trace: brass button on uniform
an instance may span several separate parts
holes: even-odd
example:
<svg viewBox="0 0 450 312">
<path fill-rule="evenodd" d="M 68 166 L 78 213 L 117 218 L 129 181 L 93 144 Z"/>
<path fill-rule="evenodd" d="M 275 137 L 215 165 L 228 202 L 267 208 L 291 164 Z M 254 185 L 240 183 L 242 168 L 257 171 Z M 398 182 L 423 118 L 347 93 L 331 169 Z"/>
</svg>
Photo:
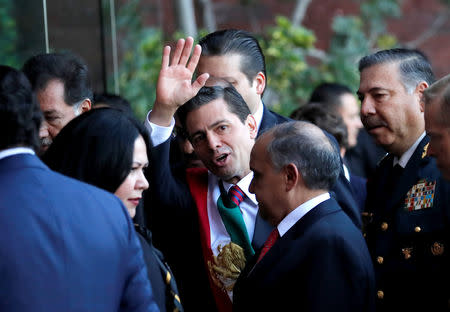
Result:
<svg viewBox="0 0 450 312">
<path fill-rule="evenodd" d="M 383 299 L 384 297 L 384 292 L 382 290 L 378 290 L 377 293 L 377 298 L 379 299 Z"/>
<path fill-rule="evenodd" d="M 383 264 L 384 260 L 384 258 L 380 256 L 378 256 L 376 260 L 378 264 Z"/>
<path fill-rule="evenodd" d="M 386 222 L 382 222 L 381 225 L 381 229 L 382 231 L 386 231 L 388 228 L 388 224 Z"/>
<path fill-rule="evenodd" d="M 414 229 L 415 232 L 417 233 L 421 232 L 422 229 L 418 226 L 417 225 Z"/>
<path fill-rule="evenodd" d="M 412 255 L 413 249 L 414 248 L 410 247 L 408 248 L 402 248 L 402 250 L 401 250 L 404 256 L 405 261 L 406 260 L 410 259 Z"/>
</svg>

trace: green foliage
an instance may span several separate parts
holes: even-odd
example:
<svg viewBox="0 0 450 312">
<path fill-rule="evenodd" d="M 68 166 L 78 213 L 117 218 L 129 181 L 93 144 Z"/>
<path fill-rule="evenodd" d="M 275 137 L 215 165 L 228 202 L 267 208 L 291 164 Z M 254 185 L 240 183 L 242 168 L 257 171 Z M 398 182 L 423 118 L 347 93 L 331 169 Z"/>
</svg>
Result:
<svg viewBox="0 0 450 312">
<path fill-rule="evenodd" d="M 137 117 L 144 120 L 147 111 L 151 108 L 155 100 L 156 88 L 156 83 L 160 68 L 164 38 L 162 32 L 156 28 L 144 27 L 141 21 L 137 16 L 139 1 L 133 0 L 128 2 L 120 9 L 117 20 L 117 25 L 119 30 L 119 34 L 122 38 L 121 43 L 122 56 L 119 68 L 119 83 L 120 95 L 129 101 Z"/>
<path fill-rule="evenodd" d="M 2 64 L 17 68 L 21 67 L 20 61 L 18 57 L 16 52 L 17 42 L 18 38 L 17 27 L 13 12 L 14 8 L 14 2 L 7 0 L 0 0 L 0 28 L 1 32 L 0 41 L 0 59 Z"/>
<path fill-rule="evenodd" d="M 358 0 L 361 5 L 361 16 L 336 16 L 332 23 L 333 36 L 327 51 L 318 51 L 314 49 L 315 36 L 311 31 L 303 27 L 294 27 L 286 17 L 277 17 L 275 26 L 267 29 L 261 43 L 266 54 L 268 77 L 268 86 L 278 96 L 268 104 L 276 111 L 287 116 L 297 107 L 307 101 L 314 87 L 323 82 L 335 82 L 347 85 L 353 90 L 357 90 L 359 82 L 359 74 L 357 68 L 357 63 L 361 57 L 370 53 L 374 50 L 392 48 L 397 44 L 397 39 L 386 31 L 386 18 L 400 17 L 401 11 L 397 0 Z"/>
<path fill-rule="evenodd" d="M 305 89 L 301 85 L 305 78 L 311 74 L 306 60 L 306 51 L 313 47 L 316 39 L 312 31 L 300 26 L 300 27 L 293 26 L 291 22 L 285 17 L 280 16 L 276 18 L 276 25 L 267 29 L 263 37 L 259 40 L 266 57 L 266 68 L 268 79 L 268 85 L 275 93 L 279 95 L 278 100 L 271 103 L 272 109 L 284 113 L 291 112 L 298 99 L 305 96 Z"/>
<path fill-rule="evenodd" d="M 360 16 L 336 16 L 332 23 L 333 36 L 327 51 L 317 51 L 314 46 L 316 38 L 313 32 L 305 27 L 292 25 L 288 18 L 280 16 L 276 18 L 275 25 L 264 30 L 258 37 L 266 57 L 268 84 L 266 103 L 274 110 L 284 115 L 288 115 L 296 108 L 307 100 L 313 88 L 322 82 L 336 82 L 344 84 L 356 91 L 359 83 L 359 74 L 357 70 L 357 63 L 360 58 L 374 50 L 394 47 L 397 43 L 396 37 L 386 32 L 386 19 L 400 17 L 401 11 L 397 0 L 354 0 L 360 2 Z M 144 118 L 145 112 L 152 107 L 155 96 L 156 82 L 160 67 L 162 48 L 164 40 L 163 34 L 157 29 L 144 27 L 139 17 L 138 0 L 131 0 L 121 7 L 118 16 L 118 26 L 122 37 L 121 46 L 123 57 L 120 64 L 120 76 L 119 81 L 121 94 L 130 101 L 138 117 Z M 177 32 L 171 36 L 173 42 L 184 35 Z M 205 30 L 199 32 L 199 37 L 205 36 Z"/>
</svg>

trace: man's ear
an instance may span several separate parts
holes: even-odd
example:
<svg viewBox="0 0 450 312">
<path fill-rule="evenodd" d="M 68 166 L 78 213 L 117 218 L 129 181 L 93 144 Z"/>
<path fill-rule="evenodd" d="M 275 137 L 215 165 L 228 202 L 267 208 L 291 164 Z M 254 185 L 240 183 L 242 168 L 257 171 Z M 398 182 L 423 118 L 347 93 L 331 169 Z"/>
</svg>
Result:
<svg viewBox="0 0 450 312">
<path fill-rule="evenodd" d="M 258 129 L 257 128 L 257 124 L 255 119 L 253 115 L 251 114 L 249 114 L 245 122 L 246 126 L 249 128 L 250 134 L 251 139 L 255 139 L 256 138 Z"/>
<path fill-rule="evenodd" d="M 298 183 L 299 183 L 301 179 L 301 175 L 297 168 L 295 164 L 291 163 L 287 164 L 289 165 L 284 166 L 282 170 L 283 170 L 285 177 L 286 191 L 289 191 L 296 187 Z"/>
<path fill-rule="evenodd" d="M 253 83 L 256 84 L 256 93 L 260 95 L 262 95 L 265 89 L 266 83 L 266 78 L 263 72 L 258 72 L 258 73 L 255 78 Z"/>
<path fill-rule="evenodd" d="M 82 113 L 86 112 L 90 110 L 92 106 L 91 104 L 91 100 L 87 98 L 81 103 L 80 108 L 81 113 Z"/>
<path fill-rule="evenodd" d="M 421 81 L 416 87 L 414 93 L 417 98 L 417 99 L 420 104 L 420 111 L 423 112 L 424 112 L 424 108 L 423 95 L 424 90 L 428 88 L 429 86 L 426 81 Z"/>
</svg>

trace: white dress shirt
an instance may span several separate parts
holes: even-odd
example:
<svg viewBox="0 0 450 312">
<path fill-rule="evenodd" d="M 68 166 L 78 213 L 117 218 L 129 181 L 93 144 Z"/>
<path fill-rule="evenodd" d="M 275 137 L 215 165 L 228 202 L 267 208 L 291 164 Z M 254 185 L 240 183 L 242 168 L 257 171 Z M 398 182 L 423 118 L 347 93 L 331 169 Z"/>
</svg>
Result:
<svg viewBox="0 0 450 312">
<path fill-rule="evenodd" d="M 403 168 L 405 168 L 410 159 L 423 138 L 425 137 L 426 133 L 425 131 L 416 141 L 400 158 L 400 159 L 396 156 L 394 157 L 393 161 L 393 165 L 394 167 L 397 163 L 398 164 Z"/>
<path fill-rule="evenodd" d="M 326 192 L 315 197 L 302 204 L 295 209 L 291 212 L 278 224 L 277 228 L 281 238 L 298 220 L 299 220 L 311 210 L 321 203 L 329 199 L 330 199 L 330 193 Z"/>
</svg>

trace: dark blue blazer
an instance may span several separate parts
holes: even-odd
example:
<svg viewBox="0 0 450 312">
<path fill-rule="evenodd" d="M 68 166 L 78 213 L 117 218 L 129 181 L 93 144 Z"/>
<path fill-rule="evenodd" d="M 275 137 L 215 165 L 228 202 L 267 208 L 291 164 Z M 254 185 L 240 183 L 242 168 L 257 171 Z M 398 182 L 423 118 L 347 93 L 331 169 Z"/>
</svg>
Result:
<svg viewBox="0 0 450 312">
<path fill-rule="evenodd" d="M 125 208 L 118 198 L 107 192 L 51 171 L 35 155 L 19 154 L 0 159 L 0 311 L 21 312 L 32 311 L 55 312 L 68 311 L 158 311 L 147 276 L 140 246 L 131 221 Z"/>
<path fill-rule="evenodd" d="M 363 212 L 365 208 L 365 203 L 367 195 L 367 180 L 364 178 L 350 173 L 350 186 L 354 196 L 355 202 L 356 202 L 360 212 Z"/>
<path fill-rule="evenodd" d="M 358 228 L 362 228 L 362 221 L 360 211 L 350 184 L 346 177 L 342 168 L 340 174 L 335 184 L 331 190 L 331 194 L 338 202 L 342 209 L 350 218 Z M 276 125 L 284 122 L 293 121 L 293 120 L 270 111 L 264 104 L 263 116 L 258 133 L 258 136 L 265 131 Z M 339 146 L 337 141 L 332 135 L 325 131 L 324 132 L 339 152 Z M 343 165 L 342 159 L 341 162 Z"/>
<path fill-rule="evenodd" d="M 365 222 L 366 239 L 375 267 L 377 289 L 383 292 L 383 297 L 377 300 L 377 311 L 390 311 L 401 306 L 403 311 L 448 311 L 450 296 L 450 222 L 449 214 L 450 206 L 450 183 L 443 180 L 434 158 L 425 155 L 430 138 L 426 136 L 419 144 L 403 171 L 402 175 L 396 180 L 393 186 L 387 186 L 393 178 L 389 176 L 393 169 L 393 155 L 389 154 L 380 163 L 373 178 L 368 180 L 368 193 L 366 203 Z M 432 204 L 428 207 L 418 204 L 416 209 L 409 209 L 412 203 L 420 203 L 425 197 L 429 197 Z"/>
<path fill-rule="evenodd" d="M 234 289 L 233 302 L 233 311 L 338 311 L 353 312 L 374 311 L 375 294 L 374 290 L 375 282 L 372 262 L 361 232 L 341 209 L 336 201 L 331 198 L 312 209 L 279 239 L 258 263 L 255 263 L 260 251 L 250 260 L 236 282 Z"/>
</svg>

